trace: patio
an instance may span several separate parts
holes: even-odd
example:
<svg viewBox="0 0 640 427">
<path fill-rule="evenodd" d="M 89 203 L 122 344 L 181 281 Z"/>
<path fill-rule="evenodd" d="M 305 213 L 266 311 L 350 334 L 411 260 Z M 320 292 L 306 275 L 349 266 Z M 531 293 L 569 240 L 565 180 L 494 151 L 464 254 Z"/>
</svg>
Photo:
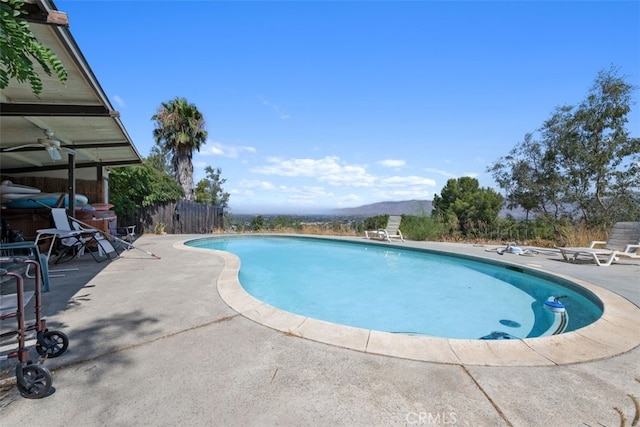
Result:
<svg viewBox="0 0 640 427">
<path fill-rule="evenodd" d="M 230 279 L 221 256 L 184 249 L 182 242 L 193 236 L 167 235 L 144 235 L 134 245 L 162 257 L 158 260 L 138 250 L 127 251 L 118 261 L 99 264 L 87 256 L 60 267 L 80 269 L 52 279 L 51 292 L 44 294 L 44 309 L 49 327 L 64 331 L 70 338 L 69 350 L 59 358 L 47 360 L 44 364 L 52 371 L 55 393 L 39 401 L 21 398 L 14 387 L 9 387 L 0 401 L 3 423 L 41 423 L 45 413 L 48 425 L 221 425 L 430 425 L 459 423 L 465 425 L 620 425 L 621 412 L 628 421 L 634 418 L 640 391 L 640 351 L 638 347 L 617 356 L 581 363 L 541 366 L 490 366 L 425 362 L 366 353 L 316 342 L 257 324 L 228 307 L 220 297 L 217 288 L 219 280 Z M 535 264 L 551 271 L 594 283 L 640 305 L 640 263 L 619 264 L 606 268 L 562 262 L 560 255 L 501 256 L 480 246 L 409 241 L 405 244 L 459 252 L 522 264 Z M 640 317 L 630 321 L 640 324 Z"/>
</svg>

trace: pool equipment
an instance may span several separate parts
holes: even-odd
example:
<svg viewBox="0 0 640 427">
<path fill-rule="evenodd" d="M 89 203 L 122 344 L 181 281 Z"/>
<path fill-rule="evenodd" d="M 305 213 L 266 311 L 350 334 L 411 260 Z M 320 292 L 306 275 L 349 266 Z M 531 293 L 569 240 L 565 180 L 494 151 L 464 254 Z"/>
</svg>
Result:
<svg viewBox="0 0 640 427">
<path fill-rule="evenodd" d="M 494 331 L 489 334 L 480 338 L 482 340 L 503 340 L 520 339 L 517 337 L 512 335 L 505 332 L 498 331 Z"/>
<path fill-rule="evenodd" d="M 562 295 L 564 296 L 556 296 L 558 297 L 551 296 L 546 302 L 545 300 L 544 306 L 548 309 L 556 313 L 563 313 L 567 310 L 566 309 L 565 305 L 560 302 L 559 299 L 562 298 L 566 298 L 566 296 Z"/>
<path fill-rule="evenodd" d="M 514 242 L 512 242 L 508 244 L 506 248 L 502 250 L 498 250 L 497 253 L 502 256 L 505 252 L 507 253 L 520 255 L 525 253 L 525 251 L 521 248 L 516 246 Z"/>
</svg>

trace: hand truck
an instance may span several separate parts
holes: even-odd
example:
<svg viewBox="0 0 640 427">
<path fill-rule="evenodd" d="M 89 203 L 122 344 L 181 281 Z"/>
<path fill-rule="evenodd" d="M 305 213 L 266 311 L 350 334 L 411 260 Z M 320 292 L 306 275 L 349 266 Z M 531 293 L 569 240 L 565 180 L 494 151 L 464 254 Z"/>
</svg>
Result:
<svg viewBox="0 0 640 427">
<path fill-rule="evenodd" d="M 60 356 L 67 350 L 69 341 L 66 335 L 59 331 L 49 331 L 46 327 L 46 323 L 42 316 L 41 285 L 42 281 L 41 272 L 37 261 L 22 257 L 14 258 L 0 258 L 0 262 L 15 264 L 24 263 L 34 265 L 36 273 L 34 291 L 25 292 L 23 277 L 19 274 L 0 267 L 0 278 L 6 278 L 4 285 L 15 279 L 16 294 L 2 294 L 0 301 L 0 320 L 17 318 L 17 329 L 0 334 L 0 339 L 16 335 L 18 343 L 17 347 L 4 355 L 0 355 L 0 360 L 12 358 L 18 358 L 19 362 L 16 366 L 17 387 L 21 395 L 26 398 L 41 398 L 53 393 L 51 372 L 41 364 L 34 364 L 29 358 L 29 351 L 26 344 L 27 338 L 26 334 L 30 331 L 36 331 L 36 351 L 42 358 L 52 358 Z M 35 322 L 28 325 L 25 319 L 25 307 L 31 298 L 35 298 Z"/>
</svg>

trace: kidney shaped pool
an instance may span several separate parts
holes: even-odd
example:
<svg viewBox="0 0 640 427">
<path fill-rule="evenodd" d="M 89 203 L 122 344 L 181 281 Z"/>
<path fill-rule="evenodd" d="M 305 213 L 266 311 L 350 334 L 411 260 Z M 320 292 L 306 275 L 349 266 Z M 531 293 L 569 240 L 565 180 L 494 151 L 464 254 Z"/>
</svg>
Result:
<svg viewBox="0 0 640 427">
<path fill-rule="evenodd" d="M 490 260 L 482 261 L 471 257 L 421 249 L 389 247 L 374 244 L 304 237 L 260 236 L 198 238 L 187 242 L 187 246 L 228 251 L 238 256 L 241 262 L 239 280 L 243 288 L 254 297 L 277 308 L 300 315 L 339 324 L 385 332 L 465 339 L 504 339 L 541 337 L 579 329 L 597 320 L 603 313 L 602 303 L 592 292 L 570 281 L 534 270 Z"/>
</svg>

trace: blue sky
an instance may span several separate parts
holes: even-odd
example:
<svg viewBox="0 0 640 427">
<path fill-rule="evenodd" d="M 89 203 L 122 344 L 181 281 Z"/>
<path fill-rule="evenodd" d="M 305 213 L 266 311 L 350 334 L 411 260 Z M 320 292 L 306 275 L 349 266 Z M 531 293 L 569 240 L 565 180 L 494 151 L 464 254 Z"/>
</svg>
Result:
<svg viewBox="0 0 640 427">
<path fill-rule="evenodd" d="M 204 166 L 221 167 L 232 213 L 305 213 L 386 201 L 434 198 L 450 178 L 475 176 L 482 186 L 497 188 L 486 168 L 541 126 L 558 105 L 574 105 L 584 100 L 599 71 L 616 66 L 629 83 L 640 87 L 640 1 L 494 1 L 490 2 L 432 1 L 57 1 L 58 10 L 68 13 L 71 32 L 143 157 L 149 155 L 153 143 L 151 117 L 162 103 L 181 96 L 197 106 L 205 117 L 208 141 L 194 157 L 195 181 L 205 177 Z M 640 115 L 635 105 L 627 125 L 633 136 L 639 136 Z"/>
</svg>

